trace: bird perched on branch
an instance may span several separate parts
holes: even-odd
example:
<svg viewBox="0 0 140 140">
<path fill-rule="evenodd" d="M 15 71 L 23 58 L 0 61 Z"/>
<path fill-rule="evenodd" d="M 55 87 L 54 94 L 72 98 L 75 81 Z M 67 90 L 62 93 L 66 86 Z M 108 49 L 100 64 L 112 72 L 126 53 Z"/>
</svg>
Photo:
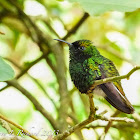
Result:
<svg viewBox="0 0 140 140">
<path fill-rule="evenodd" d="M 67 43 L 69 47 L 70 53 L 70 60 L 69 67 L 71 78 L 75 85 L 81 93 L 87 93 L 96 80 L 98 80 L 106 78 L 115 76 L 119 76 L 119 74 L 117 70 L 112 61 L 106 58 L 100 54 L 100 53 L 90 40 L 79 40 L 72 43 L 69 43 L 63 40 L 57 39 L 55 39 L 55 40 Z M 126 97 L 122 87 L 121 84 L 120 80 L 116 80 L 118 81 L 105 83 L 97 86 L 93 89 L 93 92 L 102 96 L 113 106 L 117 109 L 125 113 L 131 114 L 135 111 L 133 107 Z"/>
</svg>

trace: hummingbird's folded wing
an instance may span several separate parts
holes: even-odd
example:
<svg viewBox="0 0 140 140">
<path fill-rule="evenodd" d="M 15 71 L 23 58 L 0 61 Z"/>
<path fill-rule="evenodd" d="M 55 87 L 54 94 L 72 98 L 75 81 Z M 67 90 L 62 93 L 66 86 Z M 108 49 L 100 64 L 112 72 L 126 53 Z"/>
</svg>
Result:
<svg viewBox="0 0 140 140">
<path fill-rule="evenodd" d="M 126 97 L 121 86 L 121 85 L 120 81 L 116 82 L 110 82 L 103 84 L 99 85 L 99 86 L 105 94 L 107 96 L 103 97 L 113 106 L 117 109 L 125 113 L 132 114 L 134 112 L 134 108 L 133 107 Z M 107 78 L 106 77 L 108 76 L 104 73 L 104 69 L 103 69 L 104 67 L 100 65 L 99 68 L 101 72 L 101 76 L 102 74 L 101 79 Z"/>
<path fill-rule="evenodd" d="M 103 91 L 106 95 L 104 98 L 113 106 L 117 109 L 125 113 L 132 114 L 134 111 L 134 109 L 131 104 L 128 100 L 125 95 L 121 94 L 121 93 L 112 82 L 108 82 L 110 83 L 107 83 L 99 85 L 99 86 Z"/>
</svg>

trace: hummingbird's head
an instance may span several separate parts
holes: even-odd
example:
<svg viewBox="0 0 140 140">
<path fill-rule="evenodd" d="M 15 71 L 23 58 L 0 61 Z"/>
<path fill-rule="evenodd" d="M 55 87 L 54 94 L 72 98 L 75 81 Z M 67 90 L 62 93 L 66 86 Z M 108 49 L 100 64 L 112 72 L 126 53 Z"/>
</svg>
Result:
<svg viewBox="0 0 140 140">
<path fill-rule="evenodd" d="M 93 56 L 98 56 L 96 55 L 101 54 L 99 52 L 90 40 L 79 40 L 72 43 L 67 42 L 63 40 L 58 39 L 54 39 L 68 44 L 70 52 L 70 57 L 73 57 L 79 59 L 85 59 L 89 58 Z"/>
</svg>

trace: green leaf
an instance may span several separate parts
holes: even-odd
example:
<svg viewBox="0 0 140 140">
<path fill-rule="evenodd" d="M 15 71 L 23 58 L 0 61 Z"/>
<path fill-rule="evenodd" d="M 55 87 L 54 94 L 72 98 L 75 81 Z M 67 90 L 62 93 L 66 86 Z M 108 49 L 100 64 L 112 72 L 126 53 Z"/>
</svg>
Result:
<svg viewBox="0 0 140 140">
<path fill-rule="evenodd" d="M 140 0 L 68 0 L 72 2 L 77 2 L 81 4 L 85 11 L 89 13 L 91 15 L 99 15 L 105 12 L 110 11 L 114 11 L 129 12 L 136 10 L 138 8 L 140 8 Z"/>
<path fill-rule="evenodd" d="M 0 56 L 0 81 L 6 81 L 11 79 L 14 78 L 14 70 L 9 66 L 11 65 L 8 65 Z"/>
</svg>

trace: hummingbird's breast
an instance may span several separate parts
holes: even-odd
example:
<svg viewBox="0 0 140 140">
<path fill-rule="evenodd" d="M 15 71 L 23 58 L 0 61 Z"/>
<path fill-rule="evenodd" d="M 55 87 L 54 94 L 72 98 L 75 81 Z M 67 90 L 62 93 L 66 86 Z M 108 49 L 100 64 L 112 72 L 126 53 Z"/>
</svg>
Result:
<svg viewBox="0 0 140 140">
<path fill-rule="evenodd" d="M 72 81 L 74 82 L 74 84 L 78 89 L 81 93 L 86 93 L 90 87 L 93 83 L 94 82 L 93 77 L 89 72 L 85 70 L 83 64 L 85 62 L 79 62 L 70 60 L 69 68 Z"/>
</svg>

